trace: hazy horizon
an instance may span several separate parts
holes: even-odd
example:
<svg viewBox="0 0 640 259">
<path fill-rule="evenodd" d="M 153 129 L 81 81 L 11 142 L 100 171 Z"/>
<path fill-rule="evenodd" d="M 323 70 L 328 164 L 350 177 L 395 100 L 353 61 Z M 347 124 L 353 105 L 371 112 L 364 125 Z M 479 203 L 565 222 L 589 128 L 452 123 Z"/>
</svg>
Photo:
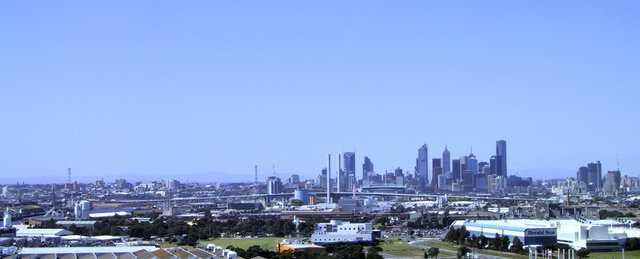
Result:
<svg viewBox="0 0 640 259">
<path fill-rule="evenodd" d="M 254 165 L 258 165 L 261 182 L 276 171 L 284 180 L 293 173 L 314 179 L 326 165 L 327 156 L 355 150 L 358 179 L 364 155 L 370 157 L 379 173 L 399 167 L 412 173 L 419 146 L 429 144 L 429 159 L 439 157 L 447 145 L 453 159 L 468 154 L 472 148 L 479 161 L 487 161 L 495 152 L 495 140 L 507 140 L 508 173 L 545 179 L 545 172 L 556 178 L 573 177 L 580 166 L 599 160 L 605 172 L 619 168 L 624 175 L 639 176 L 640 162 L 634 155 L 640 143 L 640 125 L 635 114 L 640 108 L 640 15 L 640 1 L 575 1 L 409 2 L 393 3 L 373 1 L 330 2 L 219 2 L 121 1 L 99 2 L 66 1 L 46 2 L 10 1 L 0 3 L 0 52 L 0 119 L 0 183 L 23 179 L 66 181 L 67 168 L 72 168 L 72 179 L 95 179 L 124 176 L 154 179 L 161 176 L 187 181 L 190 175 L 230 181 L 253 181 Z"/>
</svg>

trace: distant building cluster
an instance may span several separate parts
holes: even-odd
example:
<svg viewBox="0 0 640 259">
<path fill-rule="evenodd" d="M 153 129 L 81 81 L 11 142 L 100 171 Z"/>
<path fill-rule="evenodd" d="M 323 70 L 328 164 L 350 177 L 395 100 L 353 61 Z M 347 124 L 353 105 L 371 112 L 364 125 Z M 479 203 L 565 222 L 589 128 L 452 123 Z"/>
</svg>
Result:
<svg viewBox="0 0 640 259">
<path fill-rule="evenodd" d="M 516 176 L 507 176 L 507 142 L 499 139 L 496 143 L 496 153 L 486 161 L 479 161 L 472 151 L 469 155 L 461 156 L 457 159 L 451 159 L 451 153 L 446 146 L 441 156 L 430 160 L 428 147 L 425 143 L 418 150 L 415 167 L 412 173 L 399 167 L 392 171 L 386 171 L 382 173 L 376 172 L 371 158 L 365 155 L 362 167 L 361 176 L 358 180 L 356 172 L 356 152 L 344 152 L 338 159 L 338 168 L 335 178 L 331 178 L 330 166 L 322 169 L 316 180 L 314 185 L 320 188 L 329 188 L 331 192 L 350 192 L 359 187 L 362 191 L 379 192 L 402 192 L 409 190 L 422 193 L 437 192 L 467 192 L 471 191 L 495 193 L 504 191 L 507 187 L 516 186 L 529 186 L 532 182 L 531 178 L 526 179 Z"/>
</svg>

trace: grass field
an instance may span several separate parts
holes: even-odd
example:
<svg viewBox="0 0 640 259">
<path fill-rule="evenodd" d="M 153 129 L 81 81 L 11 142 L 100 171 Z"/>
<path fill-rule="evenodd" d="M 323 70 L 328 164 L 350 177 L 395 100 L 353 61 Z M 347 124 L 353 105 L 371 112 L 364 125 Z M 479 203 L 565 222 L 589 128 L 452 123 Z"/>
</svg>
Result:
<svg viewBox="0 0 640 259">
<path fill-rule="evenodd" d="M 210 244 L 214 244 L 221 247 L 225 248 L 230 245 L 241 248 L 246 249 L 254 245 L 257 245 L 264 249 L 276 251 L 276 245 L 280 242 L 286 238 L 278 237 L 262 237 L 260 238 L 223 238 L 215 239 L 204 241 L 201 243 Z"/>
<path fill-rule="evenodd" d="M 403 243 L 400 241 L 386 240 L 388 241 L 380 242 L 379 246 L 384 250 L 380 253 L 388 254 L 394 256 L 403 257 L 422 258 L 425 251 L 420 248 Z"/>
<path fill-rule="evenodd" d="M 623 259 L 621 250 L 616 252 L 594 252 L 590 253 L 588 258 L 591 259 Z M 635 250 L 637 251 L 625 251 L 624 258 L 627 259 L 640 259 L 640 250 Z"/>
<path fill-rule="evenodd" d="M 493 250 L 486 249 L 482 249 L 480 250 L 476 250 L 477 253 L 482 254 L 502 257 L 516 259 L 524 259 L 528 258 L 528 256 L 520 255 L 512 253 L 506 252 L 501 252 Z M 422 243 L 419 244 L 421 245 L 431 247 L 435 247 L 448 250 L 457 251 L 457 250 L 459 246 L 454 245 L 446 242 L 441 241 L 437 241 L 433 240 L 435 241 L 430 241 Z"/>
</svg>

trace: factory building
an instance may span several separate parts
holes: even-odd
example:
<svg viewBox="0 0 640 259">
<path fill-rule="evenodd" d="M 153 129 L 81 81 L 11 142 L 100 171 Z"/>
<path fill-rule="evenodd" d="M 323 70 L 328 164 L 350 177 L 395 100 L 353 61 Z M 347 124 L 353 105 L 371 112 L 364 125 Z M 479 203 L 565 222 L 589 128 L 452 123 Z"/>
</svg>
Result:
<svg viewBox="0 0 640 259">
<path fill-rule="evenodd" d="M 593 251 L 616 251 L 624 248 L 626 244 L 627 236 L 628 231 L 620 230 L 620 226 L 616 225 L 609 221 L 581 221 L 573 219 L 549 220 L 536 220 L 520 219 L 518 220 L 458 220 L 453 223 L 451 227 L 458 228 L 464 226 L 470 234 L 478 236 L 483 235 L 489 239 L 494 238 L 496 234 L 503 236 L 507 235 L 512 243 L 517 236 L 524 245 L 532 245 L 557 244 L 561 246 L 566 246 L 577 250 L 583 248 Z"/>
<path fill-rule="evenodd" d="M 609 230 L 610 226 L 590 223 L 584 223 L 574 220 L 556 220 L 558 236 L 557 237 L 557 241 L 559 245 L 566 245 L 575 249 L 586 248 L 592 251 L 613 251 L 622 249 L 626 246 L 627 234 L 625 233 L 621 233 Z"/>
<path fill-rule="evenodd" d="M 348 244 L 362 243 L 364 244 L 375 243 L 380 235 L 379 230 L 374 230 L 371 223 L 355 223 L 345 222 L 338 220 L 332 220 L 328 223 L 317 223 L 315 230 L 311 237 L 312 242 L 317 245 Z"/>
<path fill-rule="evenodd" d="M 548 221 L 526 220 L 458 220 L 451 225 L 456 228 L 464 226 L 469 233 L 476 236 L 484 235 L 487 239 L 493 239 L 497 234 L 501 236 L 508 236 L 512 243 L 517 236 L 524 245 L 536 245 L 554 243 L 557 241 L 556 225 Z"/>
</svg>

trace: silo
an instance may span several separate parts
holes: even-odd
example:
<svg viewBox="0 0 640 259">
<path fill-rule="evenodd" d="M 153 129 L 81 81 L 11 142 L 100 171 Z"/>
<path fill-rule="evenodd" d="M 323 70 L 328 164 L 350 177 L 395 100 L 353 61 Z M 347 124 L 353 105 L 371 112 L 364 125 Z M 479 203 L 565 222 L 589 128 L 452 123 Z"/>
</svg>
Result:
<svg viewBox="0 0 640 259">
<path fill-rule="evenodd" d="M 302 201 L 304 205 L 308 205 L 309 203 L 309 195 L 308 190 L 304 189 L 298 189 L 294 191 L 294 199 L 297 199 Z"/>
</svg>

